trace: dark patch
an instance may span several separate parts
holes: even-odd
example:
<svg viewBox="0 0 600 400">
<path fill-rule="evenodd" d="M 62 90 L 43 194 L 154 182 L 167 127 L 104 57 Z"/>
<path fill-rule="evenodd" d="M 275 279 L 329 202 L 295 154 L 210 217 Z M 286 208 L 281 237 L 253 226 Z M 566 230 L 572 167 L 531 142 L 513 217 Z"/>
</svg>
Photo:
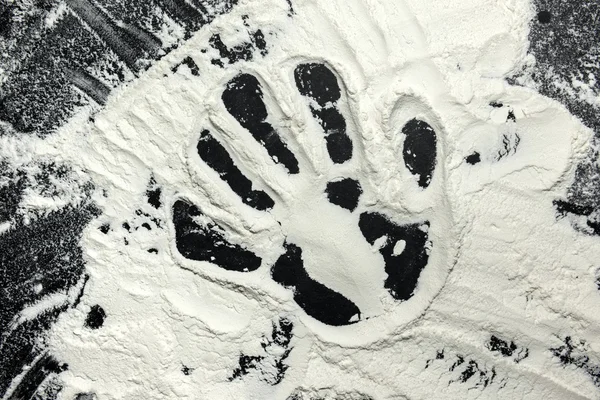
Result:
<svg viewBox="0 0 600 400">
<path fill-rule="evenodd" d="M 294 75 L 297 88 L 302 95 L 311 99 L 310 108 L 313 115 L 319 122 L 324 131 L 329 155 L 332 161 L 339 164 L 343 163 L 351 159 L 352 155 L 352 142 L 346 131 L 346 122 L 339 109 L 337 103 L 341 96 L 341 90 L 334 74 L 328 67 L 323 64 L 317 63 L 299 64 L 294 71 Z"/>
<path fill-rule="evenodd" d="M 190 56 L 186 56 L 180 63 L 176 65 L 172 68 L 172 72 L 177 72 L 180 66 L 184 65 L 188 67 L 190 71 L 191 74 L 195 76 L 199 76 L 199 68 L 192 58 Z"/>
<path fill-rule="evenodd" d="M 156 183 L 154 177 L 151 177 L 148 187 L 145 194 L 146 194 L 147 200 L 150 205 L 157 209 L 161 207 L 161 188 Z"/>
<path fill-rule="evenodd" d="M 381 237 L 386 237 L 385 243 L 379 250 L 384 259 L 387 276 L 384 286 L 396 300 L 405 301 L 412 297 L 417 287 L 420 274 L 428 262 L 430 242 L 426 230 L 429 226 L 429 221 L 404 225 L 398 225 L 382 214 L 366 212 L 360 215 L 359 226 L 365 239 L 372 245 Z M 405 243 L 405 248 L 400 254 L 394 255 L 394 250 L 396 243 L 402 239 Z"/>
<path fill-rule="evenodd" d="M 104 321 L 106 317 L 106 313 L 102 307 L 98 305 L 93 305 L 89 311 L 85 321 L 85 326 L 91 329 L 98 329 L 103 326 Z"/>
<path fill-rule="evenodd" d="M 97 398 L 96 394 L 94 393 L 80 393 L 78 394 L 77 394 L 74 400 L 96 400 Z"/>
<path fill-rule="evenodd" d="M 432 127 L 428 123 L 416 119 L 412 119 L 406 123 L 401 132 L 406 136 L 403 149 L 403 159 L 406 166 L 412 174 L 418 176 L 418 184 L 423 188 L 427 188 L 431 181 L 436 164 L 436 160 L 437 152 L 436 147 L 437 143 L 436 134 Z"/>
<path fill-rule="evenodd" d="M 288 16 L 291 17 L 295 14 L 294 8 L 293 7 L 292 0 L 286 0 L 286 1 L 288 5 Z"/>
<path fill-rule="evenodd" d="M 255 370 L 260 364 L 264 359 L 264 356 L 249 356 L 244 354 L 240 354 L 238 362 L 239 366 L 234 370 L 232 376 L 229 377 L 229 381 L 236 379 L 248 374 L 251 370 Z"/>
<path fill-rule="evenodd" d="M 222 100 L 229 113 L 239 122 L 241 126 L 248 130 L 259 143 L 264 146 L 268 153 L 275 162 L 283 165 L 291 174 L 295 174 L 299 172 L 298 161 L 282 140 L 280 136 L 266 120 L 268 116 L 267 110 L 263 100 L 263 95 L 261 86 L 257 78 L 249 74 L 240 74 L 230 81 L 222 95 Z"/>
<path fill-rule="evenodd" d="M 128 231 L 126 232 L 131 232 L 131 227 L 129 223 L 128 222 L 124 222 L 122 225 L 122 227 L 126 230 Z"/>
<path fill-rule="evenodd" d="M 346 209 L 352 211 L 357 207 L 360 196 L 362 193 L 361 187 L 358 181 L 348 178 L 329 182 L 327 182 L 326 193 L 329 201 L 334 204 Z"/>
<path fill-rule="evenodd" d="M 505 357 L 511 357 L 514 355 L 513 359 L 515 363 L 518 363 L 529 356 L 529 349 L 525 348 L 526 349 L 520 348 L 512 341 L 508 342 L 499 338 L 493 334 L 486 346 L 491 352 L 495 352 L 500 354 Z"/>
<path fill-rule="evenodd" d="M 273 327 L 270 339 L 264 336 L 261 342 L 261 346 L 264 351 L 264 355 L 247 355 L 242 353 L 239 357 L 238 366 L 234 370 L 229 378 L 230 381 L 240 378 L 254 370 L 258 371 L 261 380 L 273 386 L 279 384 L 285 376 L 288 366 L 285 362 L 292 350 L 290 346 L 291 340 L 293 336 L 293 323 L 286 318 L 280 318 L 278 323 L 273 323 Z M 275 370 L 273 373 L 273 366 Z"/>
<path fill-rule="evenodd" d="M 79 305 L 84 294 L 85 290 L 85 289 L 90 278 L 90 277 L 91 276 L 86 273 L 83 278 L 83 281 L 80 290 L 72 304 L 72 307 L 75 308 Z"/>
<path fill-rule="evenodd" d="M 224 60 L 229 64 L 233 64 L 240 61 L 249 61 L 253 59 L 254 55 L 257 50 L 264 57 L 268 52 L 264 34 L 260 29 L 253 32 L 249 32 L 250 40 L 251 41 L 243 42 L 233 47 L 229 48 L 222 41 L 220 34 L 213 34 L 209 40 L 209 45 L 219 52 L 220 59 L 212 59 L 210 63 L 224 68 Z M 245 25 L 248 26 L 246 22 Z"/>
<path fill-rule="evenodd" d="M 477 362 L 473 360 L 469 360 L 464 366 L 458 378 L 454 382 L 465 383 L 475 376 L 475 387 L 485 388 L 489 385 L 493 383 L 496 376 L 496 372 L 494 368 L 489 371 L 485 369 L 481 369 Z M 453 365 L 449 371 L 454 371 L 455 366 Z"/>
<path fill-rule="evenodd" d="M 110 224 L 108 223 L 103 223 L 99 228 L 100 231 L 104 234 L 108 234 L 108 233 L 110 230 Z"/>
<path fill-rule="evenodd" d="M 140 209 L 136 209 L 135 213 L 136 217 L 132 223 L 137 224 L 133 230 L 138 230 L 140 226 L 146 227 L 148 229 L 144 224 L 149 225 L 150 222 L 154 224 L 156 228 L 162 229 L 162 220 L 158 218 L 153 216 L 150 214 L 145 212 Z M 126 223 L 127 226 L 131 227 L 129 223 Z M 140 221 L 144 221 L 144 222 L 140 224 Z"/>
<path fill-rule="evenodd" d="M 189 376 L 193 371 L 193 369 L 183 364 L 181 370 L 184 375 Z"/>
<path fill-rule="evenodd" d="M 173 221 L 176 233 L 176 243 L 178 251 L 186 258 L 197 261 L 207 261 L 227 270 L 242 272 L 253 271 L 260 267 L 262 260 L 252 252 L 236 244 L 229 243 L 225 237 L 222 227 L 214 222 L 203 223 L 194 221 L 194 217 L 208 218 L 199 208 L 183 200 L 178 200 L 173 207 Z"/>
<path fill-rule="evenodd" d="M 563 366 L 572 365 L 586 373 L 590 378 L 596 387 L 600 388 L 600 360 L 593 361 L 588 354 L 588 347 L 585 340 L 573 341 L 570 336 L 566 336 L 562 345 L 556 348 L 551 348 L 550 350 L 553 355 L 558 358 L 560 362 Z"/>
<path fill-rule="evenodd" d="M 151 248 L 146 251 L 149 253 L 154 254 L 158 254 L 158 250 L 155 248 Z"/>
<path fill-rule="evenodd" d="M 338 326 L 351 324 L 360 320 L 360 311 L 354 303 L 339 293 L 312 279 L 304 268 L 301 248 L 291 243 L 285 243 L 284 247 L 286 251 L 275 263 L 271 271 L 272 278 L 278 283 L 293 290 L 295 301 L 308 315 L 327 325 Z"/>
<path fill-rule="evenodd" d="M 436 355 L 435 358 L 431 359 L 428 359 L 426 362 L 425 369 L 429 368 L 429 367 L 434 361 L 439 360 L 443 360 L 445 357 L 445 351 L 444 349 L 436 351 Z"/>
<path fill-rule="evenodd" d="M 494 101 L 492 102 L 490 102 L 489 105 L 494 108 L 499 108 L 503 107 L 503 103 Z"/>
<path fill-rule="evenodd" d="M 243 175 L 234 163 L 226 149 L 212 136 L 208 130 L 204 130 L 201 134 L 197 147 L 197 151 L 200 158 L 220 176 L 240 198 L 244 203 L 258 210 L 266 210 L 270 209 L 274 206 L 274 202 L 268 194 L 260 190 L 253 190 L 251 181 Z"/>
<path fill-rule="evenodd" d="M 552 16 L 551 12 L 546 10 L 541 10 L 543 11 L 539 11 L 537 15 L 538 21 L 543 24 L 547 24 L 551 22 L 552 18 Z"/>
<path fill-rule="evenodd" d="M 25 189 L 29 183 L 27 178 L 25 172 L 21 170 L 13 171 L 10 170 L 7 163 L 0 161 L 0 177 L 4 178 L 7 182 L 6 185 L 0 186 L 0 221 L 2 222 L 11 220 L 13 218 L 17 211 Z"/>
<path fill-rule="evenodd" d="M 150 225 L 146 222 L 143 222 L 141 226 L 146 229 L 150 231 L 152 229 Z"/>
<path fill-rule="evenodd" d="M 560 216 L 564 217 L 568 214 L 574 214 L 578 216 L 589 216 L 594 212 L 594 208 L 591 206 L 581 205 L 572 203 L 562 200 L 554 200 L 553 203 L 557 211 Z"/>
<path fill-rule="evenodd" d="M 455 383 L 468 384 L 473 385 L 468 389 L 479 389 L 483 390 L 496 382 L 497 374 L 493 367 L 489 370 L 473 359 L 468 359 L 457 353 L 451 360 L 447 360 L 443 350 L 437 352 L 435 358 L 427 360 L 425 369 L 429 368 L 434 363 L 441 362 L 446 364 L 453 362 L 448 368 L 448 372 L 453 372 L 454 377 L 448 381 L 448 385 Z M 500 388 L 504 387 L 505 383 L 501 381 L 499 384 Z"/>
<path fill-rule="evenodd" d="M 516 122 L 516 117 L 513 110 L 509 110 L 507 116 L 507 121 Z"/>
<path fill-rule="evenodd" d="M 477 163 L 481 162 L 481 160 L 480 153 L 476 152 L 473 152 L 473 153 L 465 158 L 465 160 L 468 164 L 473 165 L 477 164 Z"/>
</svg>

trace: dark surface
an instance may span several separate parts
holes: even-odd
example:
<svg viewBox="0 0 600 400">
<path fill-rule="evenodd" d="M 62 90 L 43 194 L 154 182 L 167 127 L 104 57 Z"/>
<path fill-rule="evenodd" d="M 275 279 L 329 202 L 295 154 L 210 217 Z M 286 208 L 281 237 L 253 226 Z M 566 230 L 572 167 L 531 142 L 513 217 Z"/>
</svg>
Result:
<svg viewBox="0 0 600 400">
<path fill-rule="evenodd" d="M 230 48 L 225 45 L 222 40 L 220 34 L 213 34 L 209 40 L 210 46 L 218 51 L 220 58 L 218 58 L 211 60 L 212 64 L 224 67 L 225 63 L 232 64 L 242 61 L 251 61 L 258 52 L 261 56 L 265 56 L 268 52 L 267 45 L 263 32 L 259 29 L 252 32 L 248 31 L 248 33 L 250 40 L 241 43 Z M 245 26 L 249 29 L 248 20 L 248 16 L 243 16 Z"/>
<path fill-rule="evenodd" d="M 512 357 L 514 362 L 518 363 L 529 356 L 529 349 L 521 347 L 516 345 L 514 341 L 510 341 L 504 340 L 500 338 L 495 335 L 492 335 L 488 343 L 486 344 L 486 348 L 492 352 L 499 354 L 504 357 Z"/>
<path fill-rule="evenodd" d="M 67 12 L 51 27 L 46 24 L 45 19 L 59 4 L 59 0 L 33 0 L 29 6 L 26 2 L 0 3 L 0 20 L 5 21 L 0 31 L 0 50 L 7 54 L 0 61 L 0 66 L 6 70 L 6 79 L 0 92 L 0 120 L 8 124 L 0 126 L 0 133 L 28 133 L 46 137 L 69 118 L 80 107 L 90 104 L 95 108 L 103 104 L 112 89 L 138 76 L 156 60 L 169 52 L 172 48 L 163 46 L 158 37 L 167 16 L 173 18 L 183 27 L 186 37 L 214 18 L 216 14 L 229 11 L 237 1 L 231 0 L 192 1 L 190 5 L 182 0 L 126 0 L 67 0 Z M 214 5 L 209 13 L 205 5 Z"/>
<path fill-rule="evenodd" d="M 98 210 L 91 205 L 74 208 L 66 208 L 38 219 L 27 225 L 18 222 L 14 228 L 0 236 L 0 264 L 2 271 L 0 275 L 0 305 L 0 330 L 2 334 L 0 341 L 0 394 L 3 394 L 14 377 L 19 374 L 24 366 L 32 362 L 43 350 L 43 341 L 38 341 L 44 333 L 67 307 L 60 307 L 43 312 L 33 319 L 8 329 L 14 317 L 25 307 L 34 304 L 45 296 L 54 293 L 63 293 L 80 281 L 84 272 L 84 263 L 79 243 L 81 232 L 88 222 L 98 214 Z M 36 285 L 41 285 L 41 291 L 36 291 Z M 40 373 L 47 371 L 43 368 Z"/>
</svg>

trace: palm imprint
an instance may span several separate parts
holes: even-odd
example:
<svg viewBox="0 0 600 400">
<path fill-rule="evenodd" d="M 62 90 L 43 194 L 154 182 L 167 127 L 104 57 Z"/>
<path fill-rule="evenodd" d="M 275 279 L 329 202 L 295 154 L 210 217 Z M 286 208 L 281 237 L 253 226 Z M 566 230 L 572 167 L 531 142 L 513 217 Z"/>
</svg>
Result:
<svg viewBox="0 0 600 400">
<path fill-rule="evenodd" d="M 322 140 L 314 146 L 324 145 L 328 159 L 321 168 L 315 168 L 308 154 L 290 138 L 279 133 L 272 123 L 273 117 L 266 106 L 263 86 L 253 74 L 243 73 L 230 80 L 221 95 L 222 104 L 240 129 L 254 138 L 269 156 L 261 155 L 274 165 L 266 169 L 244 165 L 245 159 L 233 156 L 229 149 L 241 142 L 229 142 L 212 129 L 202 130 L 196 148 L 200 160 L 213 170 L 214 179 L 221 179 L 241 200 L 240 207 L 250 207 L 261 212 L 269 213 L 277 220 L 284 238 L 282 243 L 273 244 L 282 248 L 282 254 L 270 265 L 264 265 L 263 259 L 245 243 L 231 239 L 227 224 L 220 222 L 187 199 L 179 199 L 172 205 L 177 249 L 188 260 L 208 262 L 233 273 L 249 274 L 261 268 L 270 268 L 270 276 L 276 282 L 292 291 L 295 302 L 311 317 L 328 325 L 338 326 L 351 324 L 374 315 L 380 301 L 376 291 L 362 290 L 360 286 L 371 287 L 380 286 L 383 293 L 400 302 L 408 300 L 416 293 L 422 272 L 427 266 L 432 245 L 428 233 L 430 221 L 420 220 L 401 224 L 394 222 L 389 214 L 369 209 L 369 205 L 362 204 L 363 188 L 358 178 L 358 163 L 352 163 L 353 158 L 360 149 L 344 115 L 343 87 L 330 67 L 320 63 L 302 63 L 294 69 L 294 80 L 300 96 L 318 124 Z M 415 118 L 405 123 L 399 134 L 403 135 L 403 150 L 397 157 L 414 177 L 414 181 L 421 191 L 427 191 L 435 171 L 437 156 L 437 134 L 427 122 Z M 283 168 L 286 182 L 279 187 L 263 172 Z M 252 171 L 251 181 L 243 171 Z M 346 287 L 356 288 L 342 293 Z M 253 183 L 256 178 L 260 181 L 258 186 Z"/>
</svg>

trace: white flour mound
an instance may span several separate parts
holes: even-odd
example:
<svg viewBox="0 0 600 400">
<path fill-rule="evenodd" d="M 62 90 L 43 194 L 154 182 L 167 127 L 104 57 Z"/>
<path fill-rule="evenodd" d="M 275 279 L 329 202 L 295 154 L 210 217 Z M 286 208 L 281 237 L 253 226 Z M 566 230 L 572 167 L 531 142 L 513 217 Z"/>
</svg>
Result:
<svg viewBox="0 0 600 400">
<path fill-rule="evenodd" d="M 294 0 L 292 12 L 284 0 L 246 1 L 215 21 L 156 64 L 135 83 L 114 94 L 92 124 L 75 120 L 52 137 L 28 144 L 37 153 L 73 163 L 105 191 L 96 200 L 105 213 L 86 229 L 82 242 L 90 278 L 80 305 L 64 313 L 50 335 L 51 353 L 68 364 L 61 398 L 117 399 L 509 399 L 590 399 L 599 397 L 598 368 L 600 295 L 594 283 L 599 242 L 574 232 L 567 221 L 557 221 L 552 201 L 564 194 L 579 158 L 585 153 L 590 133 L 560 105 L 527 89 L 509 86 L 504 80 L 526 57 L 528 24 L 533 11 L 526 0 L 384 0 Z M 348 212 L 322 200 L 324 185 L 334 177 L 357 178 L 364 191 L 359 208 L 384 211 L 401 222 L 429 219 L 430 256 L 413 297 L 405 302 L 394 301 L 383 287 L 384 266 L 376 245 L 368 245 Z M 207 262 L 193 262 L 182 257 L 175 246 L 171 206 L 182 197 L 194 203 L 262 258 L 264 266 L 251 273 L 227 271 Z M 268 268 L 281 254 L 285 237 L 302 241 L 309 276 L 353 300 L 361 310 L 362 320 L 343 327 L 327 326 L 308 316 L 294 301 L 291 291 L 272 281 Z M 342 87 L 341 107 L 356 151 L 351 161 L 335 166 L 326 153 L 322 131 L 294 84 L 293 68 L 303 62 L 322 62 L 335 72 Z M 297 155 L 302 172 L 291 179 L 226 111 L 220 97 L 227 82 L 241 71 L 257 76 L 263 87 L 270 120 Z M 280 200 L 268 214 L 246 207 L 195 151 L 201 130 L 209 129 L 224 142 L 237 164 L 256 186 Z M 415 117 L 426 121 L 437 131 L 438 159 L 430 186 L 423 191 L 403 164 L 401 126 Z M 269 54 L 221 68 L 210 62 L 219 55 L 207 42 L 215 32 L 231 47 L 248 40 L 248 28 L 264 32 Z M 294 324 L 292 342 L 265 345 L 282 317 Z M 99 303 L 107 314 L 103 327 L 93 330 L 83 326 L 88 310 Z M 152 209 L 144 197 L 151 176 L 162 190 L 162 208 Z M 248 373 L 233 379 L 241 354 L 262 357 Z M 184 66 L 171 72 L 188 55 L 198 64 L 197 76 Z M 557 354 L 566 351 L 577 360 L 564 367 Z M 277 359 L 287 365 L 283 379 L 276 383 Z M 147 215 L 161 222 L 150 230 L 141 227 Z M 472 166 L 464 160 L 477 151 L 482 161 Z M 508 350 L 498 350 L 491 338 L 506 342 Z M 106 235 L 98 229 L 104 223 L 112 227 Z M 132 233 L 121 226 L 127 221 Z"/>
</svg>

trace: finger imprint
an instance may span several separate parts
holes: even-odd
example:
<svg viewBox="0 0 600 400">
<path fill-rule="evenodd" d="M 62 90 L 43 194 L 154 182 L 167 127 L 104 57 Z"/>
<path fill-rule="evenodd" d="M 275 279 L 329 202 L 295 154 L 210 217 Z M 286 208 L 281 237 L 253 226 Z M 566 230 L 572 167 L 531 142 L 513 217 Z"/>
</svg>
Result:
<svg viewBox="0 0 600 400">
<path fill-rule="evenodd" d="M 263 98 L 263 93 L 259 82 L 256 77 L 249 74 L 241 74 L 230 80 L 222 96 L 222 100 L 229 113 L 239 122 L 241 126 L 248 130 L 257 141 L 263 145 L 272 159 L 277 163 L 281 164 L 287 169 L 290 174 L 297 174 L 299 171 L 298 161 L 294 155 L 283 141 L 280 136 L 274 129 L 270 123 L 266 122 L 268 114 Z"/>
<path fill-rule="evenodd" d="M 337 103 L 341 96 L 341 90 L 335 76 L 331 70 L 323 64 L 315 63 L 308 63 L 297 66 L 294 74 L 297 87 L 302 95 L 312 100 L 310 106 L 312 114 L 319 122 L 324 131 L 328 150 L 331 159 L 334 163 L 341 164 L 351 159 L 352 155 L 352 142 L 347 133 L 346 121 L 340 112 Z"/>
<path fill-rule="evenodd" d="M 204 130 L 201 134 L 197 147 L 198 154 L 203 161 L 220 175 L 220 176 L 241 199 L 246 204 L 258 210 L 266 210 L 270 209 L 274 206 L 274 202 L 268 194 L 260 190 L 252 190 L 252 183 L 236 166 L 226 149 L 212 136 L 208 130 Z"/>
<path fill-rule="evenodd" d="M 423 188 L 427 188 L 430 184 L 436 163 L 436 135 L 434 130 L 429 124 L 421 120 L 413 119 L 406 123 L 401 132 L 406 136 L 404 144 L 403 157 L 405 164 L 411 173 L 418 177 L 418 184 Z"/>
<path fill-rule="evenodd" d="M 231 243 L 225 238 L 224 229 L 211 220 L 205 223 L 195 221 L 194 219 L 209 219 L 199 208 L 184 200 L 177 200 L 173 206 L 173 221 L 175 228 L 176 245 L 178 250 L 185 258 L 196 261 L 207 261 L 227 270 L 243 272 L 254 271 L 260 267 L 262 260 L 252 252 L 239 245 Z"/>
</svg>

